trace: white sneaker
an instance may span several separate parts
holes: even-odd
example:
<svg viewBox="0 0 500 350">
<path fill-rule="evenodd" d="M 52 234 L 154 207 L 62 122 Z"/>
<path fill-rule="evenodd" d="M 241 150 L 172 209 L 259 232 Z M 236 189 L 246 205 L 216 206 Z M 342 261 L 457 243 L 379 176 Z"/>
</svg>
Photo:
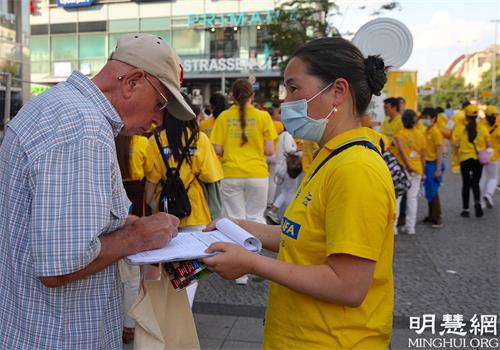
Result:
<svg viewBox="0 0 500 350">
<path fill-rule="evenodd" d="M 493 202 L 490 196 L 489 195 L 485 195 L 483 197 L 484 203 L 485 203 L 487 208 L 492 209 L 494 207 Z"/>
<path fill-rule="evenodd" d="M 248 282 L 248 275 L 244 275 L 239 278 L 238 278 L 235 280 L 236 284 L 242 285 L 246 285 Z"/>
</svg>

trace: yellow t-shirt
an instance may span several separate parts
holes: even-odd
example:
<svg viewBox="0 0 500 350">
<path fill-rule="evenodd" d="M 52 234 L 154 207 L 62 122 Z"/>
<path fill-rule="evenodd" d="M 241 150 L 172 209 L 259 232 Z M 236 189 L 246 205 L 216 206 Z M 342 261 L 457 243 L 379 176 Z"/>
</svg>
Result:
<svg viewBox="0 0 500 350">
<path fill-rule="evenodd" d="M 145 176 L 145 174 L 151 171 L 152 165 L 150 154 L 149 142 L 147 138 L 143 136 L 138 135 L 134 135 L 131 139 L 130 144 L 129 164 L 130 172 L 130 177 L 122 180 L 125 181 L 135 181 L 142 180 Z"/>
<path fill-rule="evenodd" d="M 316 153 L 319 149 L 319 145 L 315 142 L 307 140 L 303 140 L 303 154 L 302 161 L 303 173 L 307 173 Z"/>
<path fill-rule="evenodd" d="M 224 111 L 217 118 L 210 137 L 212 144 L 220 145 L 223 149 L 222 164 L 225 178 L 264 178 L 269 176 L 268 171 L 267 164 L 264 153 L 264 145 L 265 141 L 274 141 L 277 137 L 276 131 L 271 118 L 268 112 L 259 110 L 248 104 L 245 106 L 246 124 L 245 133 L 248 138 L 248 142 L 242 146 L 241 136 L 242 132 L 239 113 L 239 106 L 235 105 Z"/>
<path fill-rule="evenodd" d="M 436 147 L 443 144 L 443 137 L 439 129 L 436 125 L 437 123 L 431 127 L 432 128 L 427 129 L 425 134 L 426 140 L 426 161 L 432 161 L 437 160 Z"/>
<path fill-rule="evenodd" d="M 198 180 L 208 183 L 212 183 L 221 180 L 223 177 L 222 168 L 215 152 L 207 136 L 203 133 L 199 133 L 198 139 L 195 145 L 190 147 L 190 151 L 192 164 L 184 160 L 180 170 L 180 177 L 186 187 L 192 210 L 191 215 L 180 220 L 180 226 L 203 225 L 209 224 L 212 220 L 202 186 Z M 149 141 L 151 146 L 151 157 L 153 165 L 152 169 L 146 176 L 148 182 L 158 184 L 161 179 L 166 180 L 166 167 L 159 151 L 154 136 L 152 136 Z M 160 134 L 161 143 L 164 149 L 164 153 L 168 155 L 169 167 L 176 167 L 177 163 L 171 154 L 169 149 L 165 131 L 163 130 Z M 161 191 L 161 185 L 158 185 L 155 198 L 158 198 Z"/>
<path fill-rule="evenodd" d="M 444 132 L 448 123 L 448 119 L 446 115 L 443 113 L 439 113 L 437 116 L 436 125 L 439 131 L 442 133 Z"/>
<path fill-rule="evenodd" d="M 369 128 L 357 128 L 332 138 L 317 155 L 285 214 L 282 224 L 282 232 L 278 259 L 288 263 L 304 265 L 325 265 L 329 256 L 333 254 L 349 254 L 376 262 L 373 280 L 364 302 L 358 307 L 349 307 L 323 301 L 294 291 L 275 283 L 271 283 L 265 326 L 263 349 L 311 350 L 316 349 L 387 349 L 391 338 L 393 311 L 393 279 L 392 266 L 395 210 L 395 195 L 391 175 L 382 157 L 372 150 L 359 146 L 354 146 L 342 152 L 325 164 L 309 183 L 306 183 L 315 168 L 335 149 L 348 142 L 356 140 L 371 140 L 377 146 L 381 135 Z"/>
<path fill-rule="evenodd" d="M 278 136 L 279 135 L 284 131 L 284 125 L 281 121 L 275 120 L 273 120 L 273 123 L 275 127 L 275 130 Z M 274 141 L 274 149 L 276 153 L 277 147 L 278 139 L 277 137 Z"/>
<path fill-rule="evenodd" d="M 215 118 L 211 117 L 208 117 L 200 122 L 200 131 L 204 132 L 209 138 L 215 122 Z"/>
<path fill-rule="evenodd" d="M 403 151 L 406 157 L 411 168 L 418 174 L 422 175 L 424 171 L 423 166 L 422 152 L 426 146 L 425 137 L 420 131 L 415 128 L 409 129 L 405 128 L 396 133 L 395 138 L 401 140 L 403 147 Z M 398 159 L 403 165 L 402 159 L 398 153 Z"/>
<path fill-rule="evenodd" d="M 491 158 L 491 162 L 493 162 L 499 159 L 500 159 L 500 120 L 498 117 L 494 125 L 492 126 L 489 125 L 485 119 L 482 123 L 487 130 L 488 130 L 491 142 L 492 147 L 494 151 L 494 153 L 492 157 Z"/>
<path fill-rule="evenodd" d="M 465 125 L 459 125 L 455 127 L 452 138 L 454 143 L 459 143 L 459 160 L 460 162 L 464 161 L 468 159 L 478 159 L 476 148 L 478 152 L 487 148 L 487 143 L 490 139 L 489 131 L 482 125 L 478 122 L 477 127 L 478 134 L 475 139 L 473 144 L 469 142 L 467 133 Z"/>
<path fill-rule="evenodd" d="M 400 115 L 398 115 L 391 121 L 389 116 L 388 115 L 382 124 L 381 129 L 381 133 L 389 137 L 391 144 L 389 147 L 390 152 L 397 156 L 398 155 L 398 151 L 396 146 L 394 143 L 394 138 L 395 134 L 404 128 L 402 121 L 402 119 Z"/>
</svg>

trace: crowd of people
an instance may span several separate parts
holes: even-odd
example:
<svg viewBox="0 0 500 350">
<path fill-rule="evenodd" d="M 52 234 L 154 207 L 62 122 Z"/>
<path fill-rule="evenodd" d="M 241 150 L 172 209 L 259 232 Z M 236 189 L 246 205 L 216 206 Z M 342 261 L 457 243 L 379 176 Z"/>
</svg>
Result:
<svg viewBox="0 0 500 350">
<path fill-rule="evenodd" d="M 417 112 L 407 108 L 404 98 L 391 97 L 384 100 L 384 109 L 387 117 L 381 125 L 381 132 L 388 145 L 386 150 L 396 157 L 400 166 L 405 170 L 406 176 L 394 179 L 396 187 L 407 187 L 397 197 L 398 217 L 396 221 L 395 234 L 401 231 L 410 234 L 416 234 L 415 228 L 419 193 L 426 198 L 428 205 L 428 215 L 422 220 L 438 230 L 443 224 L 439 192 L 445 170 L 445 157 L 451 154 L 451 170 L 456 173 L 460 172 L 462 177 L 462 217 L 470 217 L 470 193 L 472 189 L 474 213 L 476 217 L 483 217 L 485 208 L 494 208 L 493 195 L 498 185 L 500 148 L 500 133 L 498 129 L 500 122 L 496 106 L 490 105 L 484 107 L 481 114 L 478 105 L 465 101 L 460 109 L 453 111 L 448 103 L 446 111 L 440 107 L 426 107 Z"/>
<path fill-rule="evenodd" d="M 187 95 L 181 93 L 182 71 L 179 59 L 171 47 L 151 34 L 133 34 L 122 37 L 103 70 L 91 80 L 76 71 L 69 79 L 29 102 L 7 127 L 0 153 L 0 234 L 0 273 L 5 281 L 0 286 L 0 332 L 7 348 L 62 348 L 117 349 L 134 338 L 134 321 L 126 314 L 139 292 L 141 271 L 122 260 L 128 255 L 165 246 L 182 230 L 210 230 L 222 213 L 262 241 L 263 247 L 278 254 L 276 259 L 248 252 L 239 246 L 218 242 L 208 248 L 217 254 L 202 261 L 221 277 L 246 285 L 249 273 L 271 280 L 263 343 L 265 349 L 300 348 L 354 348 L 387 349 L 391 339 L 394 290 L 392 268 L 394 233 L 415 234 L 419 192 L 424 189 L 429 211 L 425 221 L 437 229 L 443 226 L 439 192 L 443 177 L 445 153 L 453 154 L 452 170 L 459 166 L 463 182 L 463 217 L 469 217 L 469 195 L 473 191 L 475 216 L 483 216 L 483 207 L 494 207 L 493 194 L 497 186 L 500 151 L 500 130 L 496 107 L 488 106 L 482 119 L 477 106 L 469 103 L 451 117 L 438 108 L 426 108 L 419 112 L 406 108 L 404 99 L 391 97 L 384 100 L 385 117 L 379 133 L 371 128 L 379 127 L 364 114 L 373 95 L 380 95 L 386 81 L 387 67 L 379 56 L 364 57 L 352 43 L 340 38 L 322 38 L 305 44 L 292 56 L 283 74 L 287 98 L 266 108 L 257 108 L 251 82 L 245 79 L 235 80 L 230 95 L 214 94 L 205 108 L 193 105 Z M 149 266 L 143 271 L 147 278 L 159 278 L 160 266 Z M 398 215 L 404 223 L 398 232 Z"/>
</svg>

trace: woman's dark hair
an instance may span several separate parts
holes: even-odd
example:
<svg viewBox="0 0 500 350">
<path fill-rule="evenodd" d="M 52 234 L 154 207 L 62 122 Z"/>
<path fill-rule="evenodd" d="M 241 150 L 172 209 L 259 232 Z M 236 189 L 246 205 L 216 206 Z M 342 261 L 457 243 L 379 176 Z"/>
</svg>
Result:
<svg viewBox="0 0 500 350">
<path fill-rule="evenodd" d="M 471 143 L 473 143 L 478 134 L 477 129 L 476 121 L 476 117 L 466 117 L 467 123 L 465 128 L 466 128 L 467 135 L 468 137 L 468 141 Z"/>
<path fill-rule="evenodd" d="M 196 122 L 196 118 L 188 121 L 179 120 L 166 109 L 165 109 L 162 128 L 166 130 L 166 135 L 170 151 L 174 157 L 175 161 L 179 161 L 181 155 L 185 158 L 190 165 L 191 163 L 191 159 L 190 146 L 196 143 L 199 133 L 198 123 Z M 185 100 L 193 110 L 193 106 L 191 100 L 186 94 L 182 93 Z M 192 143 L 188 146 L 188 142 L 193 134 Z"/>
<path fill-rule="evenodd" d="M 334 38 L 329 37 L 314 40 L 307 43 L 302 46 L 296 51 L 292 57 L 300 58 L 306 64 L 308 73 L 318 78 L 323 81 L 325 85 L 332 83 L 339 78 L 343 78 L 347 80 L 350 86 L 350 90 L 358 116 L 361 116 L 365 111 L 373 95 L 379 96 L 387 80 L 387 69 L 381 56 L 369 56 L 365 59 L 359 49 L 350 42 L 344 39 L 338 37 Z"/>
<path fill-rule="evenodd" d="M 427 107 L 423 109 L 422 113 L 422 117 L 429 116 L 433 119 L 435 119 L 437 116 L 437 110 L 435 108 L 429 107 Z"/>
<path fill-rule="evenodd" d="M 396 108 L 397 111 L 400 112 L 400 103 L 398 98 L 394 97 L 390 97 L 383 100 L 384 104 L 389 104 L 392 108 Z"/>
<path fill-rule="evenodd" d="M 132 136 L 118 135 L 115 139 L 115 144 L 118 162 L 122 178 L 123 179 L 130 178 L 130 147 Z"/>
<path fill-rule="evenodd" d="M 242 132 L 241 136 L 242 140 L 242 146 L 248 142 L 248 138 L 245 132 L 246 124 L 245 105 L 252 96 L 253 94 L 252 84 L 248 80 L 244 79 L 239 79 L 234 82 L 232 89 L 232 96 L 236 103 L 239 107 L 239 113 Z"/>
<path fill-rule="evenodd" d="M 411 109 L 407 109 L 403 112 L 402 116 L 402 120 L 404 127 L 404 128 L 409 129 L 413 128 L 415 126 L 416 120 L 416 116 L 417 118 L 416 112 Z"/>
<path fill-rule="evenodd" d="M 436 106 L 436 110 L 437 114 L 444 113 L 444 109 L 443 108 L 438 106 L 437 108 Z"/>
<path fill-rule="evenodd" d="M 219 116 L 221 112 L 227 109 L 227 103 L 225 97 L 220 93 L 215 93 L 210 97 L 209 102 L 211 106 L 212 104 L 212 114 L 215 120 L 218 116 Z"/>
</svg>

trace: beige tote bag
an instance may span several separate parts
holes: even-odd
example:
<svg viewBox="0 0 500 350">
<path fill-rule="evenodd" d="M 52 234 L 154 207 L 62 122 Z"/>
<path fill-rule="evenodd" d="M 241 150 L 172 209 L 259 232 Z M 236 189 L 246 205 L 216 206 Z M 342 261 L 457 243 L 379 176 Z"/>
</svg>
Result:
<svg viewBox="0 0 500 350">
<path fill-rule="evenodd" d="M 198 338 L 194 321 L 187 294 L 185 289 L 177 293 L 168 279 L 163 267 L 161 267 L 162 272 L 160 280 L 145 280 L 143 271 L 141 271 L 141 286 L 138 297 L 136 301 L 129 310 L 129 314 L 136 322 L 134 345 L 134 350 L 175 350 L 200 349 Z"/>
</svg>

